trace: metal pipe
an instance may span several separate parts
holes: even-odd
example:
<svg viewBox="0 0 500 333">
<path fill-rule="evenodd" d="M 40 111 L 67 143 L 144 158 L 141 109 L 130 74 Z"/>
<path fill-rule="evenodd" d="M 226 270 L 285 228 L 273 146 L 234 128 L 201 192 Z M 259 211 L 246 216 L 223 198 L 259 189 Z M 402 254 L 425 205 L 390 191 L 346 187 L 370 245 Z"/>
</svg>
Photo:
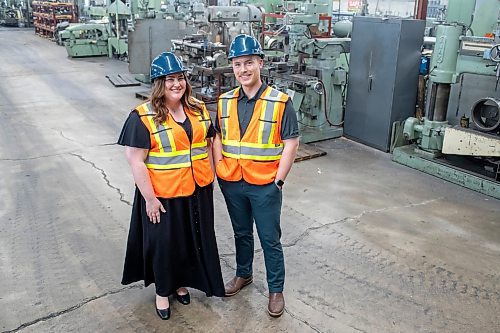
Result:
<svg viewBox="0 0 500 333">
<path fill-rule="evenodd" d="M 429 104 L 426 116 L 427 119 L 432 120 L 434 116 L 434 112 L 436 99 L 436 93 L 438 84 L 436 83 L 432 83 L 429 100 Z"/>
<path fill-rule="evenodd" d="M 460 45 L 460 37 L 462 34 L 463 26 L 445 25 L 439 25 L 436 29 L 436 41 L 430 64 L 430 71 L 429 75 L 432 82 L 439 83 L 454 83 L 454 77 L 456 70 L 459 49 Z"/>
<path fill-rule="evenodd" d="M 447 113 L 449 98 L 451 86 L 450 84 L 439 84 L 437 85 L 435 105 L 433 119 L 433 121 L 445 121 Z"/>
</svg>

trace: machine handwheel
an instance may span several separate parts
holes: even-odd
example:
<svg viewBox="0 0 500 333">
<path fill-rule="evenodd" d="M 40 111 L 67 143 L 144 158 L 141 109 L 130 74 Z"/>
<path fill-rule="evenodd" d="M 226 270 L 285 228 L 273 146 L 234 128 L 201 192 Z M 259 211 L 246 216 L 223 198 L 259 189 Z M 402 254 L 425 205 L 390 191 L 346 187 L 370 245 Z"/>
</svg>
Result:
<svg viewBox="0 0 500 333">
<path fill-rule="evenodd" d="M 489 57 L 491 61 L 496 62 L 500 62 L 500 45 L 495 45 L 490 49 L 490 53 Z"/>
</svg>

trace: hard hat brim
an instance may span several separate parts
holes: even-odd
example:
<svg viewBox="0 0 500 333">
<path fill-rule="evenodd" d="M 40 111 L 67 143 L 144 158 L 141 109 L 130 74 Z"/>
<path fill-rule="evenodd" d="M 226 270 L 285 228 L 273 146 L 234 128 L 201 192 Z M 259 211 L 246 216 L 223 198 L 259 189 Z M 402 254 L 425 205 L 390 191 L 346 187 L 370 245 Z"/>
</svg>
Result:
<svg viewBox="0 0 500 333">
<path fill-rule="evenodd" d="M 228 55 L 228 60 L 236 59 L 237 58 L 247 56 L 251 56 L 253 55 L 258 56 L 262 59 L 264 58 L 264 54 L 259 54 L 261 53 L 257 54 L 252 53 L 248 54 L 238 54 L 240 55 L 229 57 Z"/>
<path fill-rule="evenodd" d="M 164 77 L 174 74 L 180 73 L 184 73 L 188 71 L 188 69 L 185 69 L 181 70 L 173 72 L 166 74 L 156 76 L 152 77 L 151 78 L 151 82 L 154 82 L 152 81 L 158 78 Z"/>
</svg>

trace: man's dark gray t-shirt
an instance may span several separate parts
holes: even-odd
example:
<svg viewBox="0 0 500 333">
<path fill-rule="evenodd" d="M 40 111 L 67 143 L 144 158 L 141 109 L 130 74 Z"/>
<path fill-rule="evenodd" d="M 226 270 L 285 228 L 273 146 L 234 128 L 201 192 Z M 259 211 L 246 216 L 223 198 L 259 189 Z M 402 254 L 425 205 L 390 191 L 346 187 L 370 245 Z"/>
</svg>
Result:
<svg viewBox="0 0 500 333">
<path fill-rule="evenodd" d="M 263 83 L 253 98 L 248 99 L 242 88 L 239 90 L 238 103 L 238 117 L 240 129 L 240 137 L 243 137 L 252 117 L 256 101 L 262 94 L 268 85 Z M 281 126 L 281 140 L 291 139 L 299 136 L 298 124 L 296 114 L 290 98 L 286 103 Z M 214 125 L 216 132 L 220 133 L 220 129 L 219 122 L 215 120 Z"/>
</svg>

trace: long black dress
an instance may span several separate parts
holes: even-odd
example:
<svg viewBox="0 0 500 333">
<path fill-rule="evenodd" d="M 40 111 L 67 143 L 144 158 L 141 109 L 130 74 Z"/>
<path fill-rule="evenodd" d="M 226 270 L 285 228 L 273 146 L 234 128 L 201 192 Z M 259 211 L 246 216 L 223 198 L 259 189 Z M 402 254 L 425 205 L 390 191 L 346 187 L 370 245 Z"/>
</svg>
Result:
<svg viewBox="0 0 500 333">
<path fill-rule="evenodd" d="M 122 280 L 124 285 L 143 280 L 146 286 L 155 282 L 156 292 L 159 296 L 168 296 L 174 293 L 179 287 L 191 287 L 205 292 L 207 296 L 224 296 L 224 289 L 214 228 L 213 184 L 203 187 L 196 186 L 194 194 L 188 197 L 170 198 L 158 198 L 166 210 L 166 214 L 161 212 L 160 223 L 154 224 L 150 221 L 146 213 L 145 200 L 136 186 Z M 123 128 L 117 144 L 139 148 L 150 149 L 150 134 L 136 112 L 131 112 Z M 179 123 L 184 129 L 191 141 L 192 133 L 192 128 L 188 117 L 184 123 Z M 211 125 L 207 136 L 213 137 L 214 131 Z"/>
</svg>

